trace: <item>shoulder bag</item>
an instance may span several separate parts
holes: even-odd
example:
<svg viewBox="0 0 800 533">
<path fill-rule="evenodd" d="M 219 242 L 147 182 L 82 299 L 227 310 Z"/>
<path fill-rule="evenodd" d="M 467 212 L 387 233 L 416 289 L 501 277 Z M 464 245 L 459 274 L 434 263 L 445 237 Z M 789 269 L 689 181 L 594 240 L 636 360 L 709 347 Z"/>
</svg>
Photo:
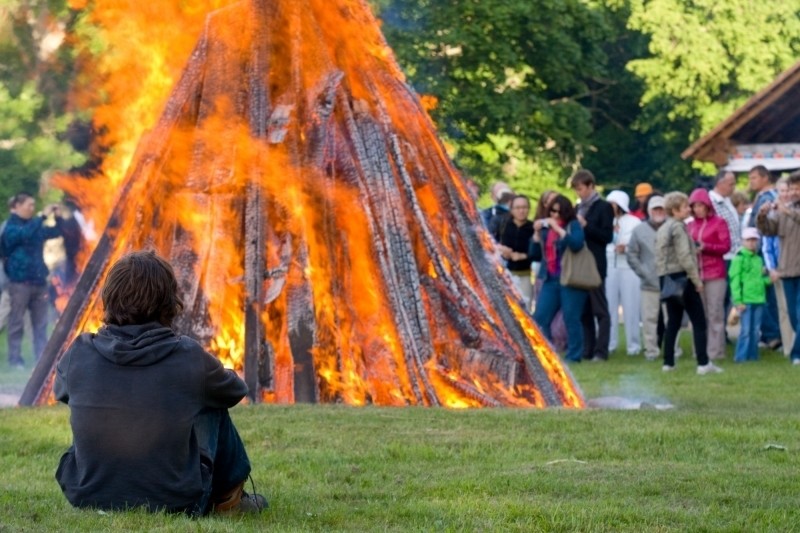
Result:
<svg viewBox="0 0 800 533">
<path fill-rule="evenodd" d="M 561 285 L 578 289 L 587 290 L 591 290 L 600 287 L 602 282 L 594 257 L 587 247 L 585 243 L 578 252 L 572 251 L 568 246 L 564 250 L 561 261 L 561 270 L 560 281 Z"/>
</svg>

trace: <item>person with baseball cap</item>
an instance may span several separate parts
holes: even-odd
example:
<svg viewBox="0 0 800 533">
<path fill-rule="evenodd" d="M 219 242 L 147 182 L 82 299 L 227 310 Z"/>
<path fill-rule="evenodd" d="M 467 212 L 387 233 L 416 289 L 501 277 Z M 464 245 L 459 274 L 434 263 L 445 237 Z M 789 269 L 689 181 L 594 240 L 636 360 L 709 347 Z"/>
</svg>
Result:
<svg viewBox="0 0 800 533">
<path fill-rule="evenodd" d="M 740 331 L 735 350 L 734 361 L 738 363 L 759 359 L 758 345 L 762 315 L 767 300 L 766 288 L 771 282 L 769 276 L 765 275 L 764 262 L 757 252 L 760 234 L 756 228 L 746 227 L 742 233 L 742 246 L 733 259 L 730 268 L 731 291 L 733 303 L 740 315 Z"/>
</svg>

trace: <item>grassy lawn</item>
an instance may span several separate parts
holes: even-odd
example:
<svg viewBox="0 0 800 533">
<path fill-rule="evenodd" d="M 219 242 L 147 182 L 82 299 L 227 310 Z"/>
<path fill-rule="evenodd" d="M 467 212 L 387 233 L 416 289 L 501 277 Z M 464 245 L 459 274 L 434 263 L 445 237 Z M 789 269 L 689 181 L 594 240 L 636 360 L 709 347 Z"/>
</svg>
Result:
<svg viewBox="0 0 800 533">
<path fill-rule="evenodd" d="M 70 442 L 67 407 L 0 409 L 0 531 L 156 530 L 161 531 L 600 531 L 800 531 L 800 508 L 796 495 L 800 455 L 800 423 L 796 411 L 799 370 L 776 352 L 767 352 L 759 362 L 743 365 L 724 362 L 725 374 L 699 377 L 685 354 L 674 373 L 662 374 L 659 364 L 615 354 L 609 363 L 583 363 L 572 368 L 587 397 L 617 396 L 675 405 L 667 411 L 559 410 L 542 411 L 501 409 L 450 411 L 442 409 L 350 408 L 339 406 L 263 406 L 234 408 L 233 415 L 251 454 L 257 488 L 270 499 L 271 510 L 257 517 L 191 520 L 180 516 L 148 515 L 142 512 L 104 513 L 71 509 L 52 477 L 59 458 Z M 3 358 L 0 367 L 0 383 L 9 384 L 25 380 L 19 374 L 11 375 Z"/>
</svg>

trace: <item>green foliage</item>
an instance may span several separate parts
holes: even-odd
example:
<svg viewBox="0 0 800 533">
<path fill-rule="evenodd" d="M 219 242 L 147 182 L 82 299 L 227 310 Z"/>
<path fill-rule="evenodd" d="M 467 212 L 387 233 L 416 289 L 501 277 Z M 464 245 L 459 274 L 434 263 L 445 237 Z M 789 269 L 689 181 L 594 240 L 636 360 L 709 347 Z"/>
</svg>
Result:
<svg viewBox="0 0 800 533">
<path fill-rule="evenodd" d="M 433 95 L 440 101 L 432 114 L 442 132 L 458 149 L 457 160 L 462 167 L 484 184 L 499 177 L 508 180 L 520 191 L 532 191 L 563 184 L 591 142 L 591 112 L 584 104 L 606 72 L 606 57 L 600 45 L 609 37 L 609 28 L 603 13 L 577 0 L 554 2 L 520 0 L 502 3 L 461 1 L 396 0 L 379 6 L 386 36 L 418 92 Z"/>
<path fill-rule="evenodd" d="M 676 161 L 678 153 L 729 115 L 753 94 L 767 86 L 781 72 L 793 64 L 800 55 L 800 12 L 781 1 L 752 2 L 748 0 L 701 0 L 690 2 L 679 0 L 632 0 L 630 4 L 629 28 L 649 36 L 649 54 L 629 62 L 628 69 L 642 79 L 646 88 L 641 98 L 642 114 L 634 125 L 638 131 L 653 134 L 672 149 L 672 161 Z"/>
<path fill-rule="evenodd" d="M 606 189 L 622 187 L 630 191 L 638 181 L 649 181 L 662 190 L 690 188 L 695 169 L 679 157 L 684 149 L 768 83 L 800 56 L 800 12 L 778 1 L 596 0 L 556 2 L 518 0 L 499 3 L 493 2 L 410 0 L 375 0 L 389 42 L 417 91 L 438 97 L 440 106 L 431 113 L 455 151 L 457 164 L 483 185 L 502 178 L 521 191 L 540 191 L 563 182 L 578 165 L 592 169 Z"/>
<path fill-rule="evenodd" d="M 85 158 L 74 151 L 64 136 L 72 118 L 66 109 L 66 97 L 71 74 L 69 52 L 63 44 L 64 33 L 71 16 L 64 1 L 20 1 L 3 1 L 0 10 L 5 16 L 0 21 L 0 136 L 0 199 L 4 206 L 6 198 L 19 191 L 37 194 L 42 187 L 43 176 L 54 169 L 67 169 L 81 164 Z"/>
</svg>

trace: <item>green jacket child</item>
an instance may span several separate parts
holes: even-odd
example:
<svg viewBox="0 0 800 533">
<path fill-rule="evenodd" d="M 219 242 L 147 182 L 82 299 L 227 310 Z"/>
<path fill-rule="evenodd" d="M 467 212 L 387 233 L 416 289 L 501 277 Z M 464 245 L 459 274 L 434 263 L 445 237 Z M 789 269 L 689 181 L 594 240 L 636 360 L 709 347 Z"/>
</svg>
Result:
<svg viewBox="0 0 800 533">
<path fill-rule="evenodd" d="M 737 306 L 766 303 L 766 288 L 771 282 L 769 278 L 765 273 L 763 259 L 751 250 L 742 247 L 734 257 L 729 268 L 730 286 L 733 303 Z"/>
</svg>

